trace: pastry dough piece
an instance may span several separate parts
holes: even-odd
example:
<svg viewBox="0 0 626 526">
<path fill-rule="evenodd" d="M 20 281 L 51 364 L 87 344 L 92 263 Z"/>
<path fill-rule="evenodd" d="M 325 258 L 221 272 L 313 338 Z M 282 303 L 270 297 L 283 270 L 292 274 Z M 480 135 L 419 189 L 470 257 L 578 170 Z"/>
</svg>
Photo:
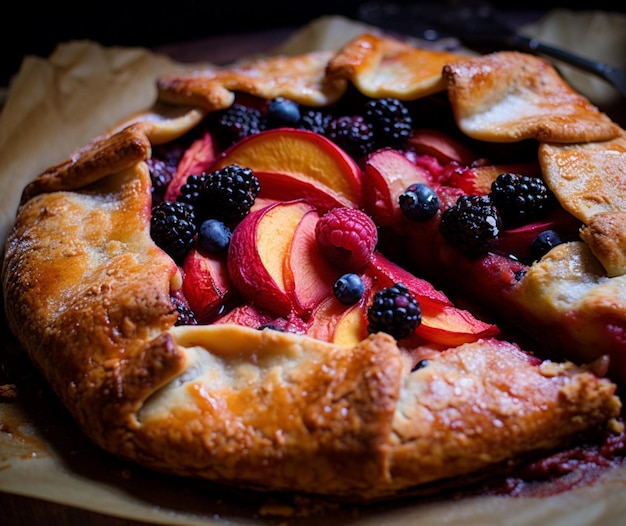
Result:
<svg viewBox="0 0 626 526">
<path fill-rule="evenodd" d="M 185 75 L 162 76 L 158 81 L 159 97 L 162 102 L 193 105 L 212 111 L 226 108 L 234 102 L 236 93 L 241 92 L 268 99 L 279 96 L 286 97 L 306 106 L 327 106 L 333 104 L 344 94 L 350 82 L 364 94 L 371 97 L 396 97 L 402 100 L 409 100 L 423 97 L 446 90 L 442 75 L 442 69 L 445 64 L 462 59 L 463 55 L 442 51 L 419 49 L 401 41 L 372 34 L 365 34 L 356 38 L 337 51 L 324 51 L 303 55 L 274 57 L 249 63 L 229 69 L 200 71 Z"/>
<path fill-rule="evenodd" d="M 366 34 L 354 39 L 336 54 L 328 64 L 327 72 L 330 78 L 348 79 L 365 95 L 376 98 L 393 97 L 403 100 L 411 100 L 446 90 L 442 74 L 443 65 L 463 59 L 463 55 L 443 51 L 419 49 L 397 40 L 381 37 L 371 34 Z"/>
<path fill-rule="evenodd" d="M 621 129 L 619 135 L 612 140 L 577 144 L 562 144 L 546 143 L 540 145 L 538 158 L 544 180 L 566 210 L 584 223 L 588 223 L 594 215 L 603 212 L 626 212 L 626 194 L 621 191 L 626 185 L 626 132 Z"/>
<path fill-rule="evenodd" d="M 159 97 L 163 102 L 190 104 L 212 111 L 224 109 L 230 106 L 234 101 L 236 92 L 242 92 L 268 99 L 280 96 L 289 98 L 304 105 L 323 106 L 336 102 L 347 89 L 347 81 L 342 78 L 329 79 L 324 72 L 328 62 L 332 55 L 333 51 L 321 51 L 303 55 L 274 57 L 245 64 L 234 68 L 214 71 L 200 71 L 185 75 L 162 76 L 158 81 Z"/>
<path fill-rule="evenodd" d="M 591 251 L 602 264 L 610 278 L 626 274 L 626 212 L 599 212 L 590 219 L 589 224 L 581 228 L 580 237 L 587 245 Z"/>
<path fill-rule="evenodd" d="M 581 95 L 572 89 L 559 75 L 550 63 L 538 57 L 518 52 L 498 52 L 487 55 L 454 62 L 444 66 L 443 71 L 449 97 L 458 126 L 468 136 L 480 140 L 498 142 L 512 142 L 527 139 L 536 139 L 542 142 L 571 143 L 608 140 L 618 137 L 620 128 Z"/>
<path fill-rule="evenodd" d="M 542 144 L 539 149 L 539 160 L 544 180 L 566 210 L 585 224 L 581 232 L 581 237 L 604 266 L 609 276 L 618 276 L 626 273 L 626 194 L 621 190 L 626 187 L 626 132 L 621 129 L 621 134 L 615 139 L 608 141 L 578 144 Z"/>
<path fill-rule="evenodd" d="M 576 241 L 556 246 L 539 261 L 529 267 L 522 279 L 514 287 L 512 293 L 507 295 L 511 304 L 521 306 L 521 313 L 527 318 L 525 324 L 537 334 L 543 334 L 547 346 L 553 348 L 560 346 L 567 348 L 570 358 L 588 363 L 599 358 L 602 352 L 610 356 L 611 377 L 624 382 L 626 367 L 626 356 L 623 338 L 623 329 L 626 325 L 626 274 L 610 278 L 603 267 L 585 243 Z"/>
</svg>

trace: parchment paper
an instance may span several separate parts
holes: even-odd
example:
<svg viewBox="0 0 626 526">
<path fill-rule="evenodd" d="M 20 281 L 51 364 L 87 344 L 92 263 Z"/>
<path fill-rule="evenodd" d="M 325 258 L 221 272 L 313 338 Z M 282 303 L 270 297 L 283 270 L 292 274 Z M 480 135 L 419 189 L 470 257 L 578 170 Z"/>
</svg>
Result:
<svg viewBox="0 0 626 526">
<path fill-rule="evenodd" d="M 423 499 L 363 509 L 331 506 L 331 512 L 322 519 L 293 517 L 288 520 L 265 514 L 269 509 L 289 515 L 293 510 L 290 500 L 269 501 L 264 497 L 216 488 L 212 484 L 161 475 L 120 461 L 97 449 L 84 437 L 15 344 L 3 324 L 2 352 L 0 356 L 0 490 L 67 504 L 115 516 L 162 524 L 214 525 L 251 524 L 350 524 L 362 526 L 441 525 L 464 524 L 468 526 L 492 524 L 523 525 L 622 525 L 626 516 L 626 469 L 614 469 L 604 474 L 596 483 L 551 497 L 537 498 L 483 497 L 440 500 Z M 155 97 L 155 77 L 163 72 L 193 68 L 199 65 L 182 65 L 144 49 L 106 48 L 88 40 L 61 44 L 48 60 L 27 56 L 11 87 L 0 121 L 0 238 L 3 243 L 12 221 L 23 186 L 45 168 L 62 160 L 88 140 L 135 111 L 150 107 Z M 368 27 L 336 16 L 313 21 L 276 51 L 297 53 L 339 46 Z"/>
</svg>

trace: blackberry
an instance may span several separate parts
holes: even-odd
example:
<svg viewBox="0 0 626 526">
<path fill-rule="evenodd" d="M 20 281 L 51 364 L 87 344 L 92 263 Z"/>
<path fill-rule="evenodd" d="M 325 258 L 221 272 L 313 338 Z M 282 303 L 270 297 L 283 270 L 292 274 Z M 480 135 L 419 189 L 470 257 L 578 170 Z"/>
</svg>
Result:
<svg viewBox="0 0 626 526">
<path fill-rule="evenodd" d="M 362 297 L 364 293 L 364 284 L 360 276 L 354 273 L 346 273 L 336 280 L 333 286 L 333 292 L 338 301 L 344 305 L 352 305 L 358 302 Z"/>
<path fill-rule="evenodd" d="M 326 136 L 340 147 L 347 153 L 353 157 L 358 158 L 362 157 L 374 150 L 374 134 L 371 125 L 366 122 L 362 116 L 346 116 L 344 115 L 331 120 L 328 126 Z"/>
<path fill-rule="evenodd" d="M 152 155 L 147 162 L 152 184 L 152 203 L 156 204 L 162 201 L 168 186 L 172 180 L 176 172 L 178 164 L 184 153 L 186 147 L 179 141 L 174 141 L 166 144 L 152 146 Z"/>
<path fill-rule="evenodd" d="M 232 233 L 229 227 L 222 222 L 216 219 L 209 219 L 202 222 L 199 228 L 198 237 L 197 241 L 200 248 L 201 248 L 207 252 L 215 254 L 224 251 L 229 245 Z"/>
<path fill-rule="evenodd" d="M 366 103 L 364 109 L 364 120 L 371 125 L 373 129 L 377 147 L 388 146 L 396 147 L 404 145 L 411 134 L 412 128 L 412 119 L 408 109 L 400 100 L 388 96 L 387 98 L 375 99 Z"/>
<path fill-rule="evenodd" d="M 147 160 L 148 167 L 152 184 L 152 203 L 157 204 L 162 201 L 168 186 L 172 180 L 176 170 L 176 165 L 170 165 L 164 160 L 152 157 Z"/>
<path fill-rule="evenodd" d="M 546 230 L 537 235 L 537 237 L 531 242 L 530 249 L 530 253 L 532 261 L 540 260 L 542 257 L 554 247 L 564 242 L 559 233 L 553 230 Z"/>
<path fill-rule="evenodd" d="M 514 173 L 502 173 L 492 182 L 490 196 L 500 213 L 504 224 L 513 226 L 529 222 L 547 208 L 552 201 L 553 196 L 541 178 Z"/>
<path fill-rule="evenodd" d="M 225 147 L 231 145 L 248 136 L 263 131 L 266 127 L 265 120 L 260 110 L 240 104 L 235 103 L 227 109 L 222 111 L 218 116 L 216 126 L 219 131 Z"/>
<path fill-rule="evenodd" d="M 301 113 L 299 125 L 300 128 L 315 132 L 321 135 L 326 135 L 330 123 L 333 118 L 331 114 L 315 109 L 309 109 Z"/>
<path fill-rule="evenodd" d="M 421 308 L 415 297 L 410 294 L 406 286 L 401 283 L 397 283 L 392 286 L 378 291 L 374 296 L 373 301 L 367 311 L 368 323 L 368 329 L 369 333 L 385 332 L 397 339 L 405 338 L 411 335 L 421 322 Z"/>
<path fill-rule="evenodd" d="M 470 195 L 465 195 L 458 198 L 455 205 L 445 210 L 442 215 L 439 230 L 443 236 L 461 251 L 470 255 L 478 255 L 487 251 L 497 242 L 502 221 L 496 208 L 488 196 Z"/>
<path fill-rule="evenodd" d="M 254 202 L 260 190 L 260 184 L 257 178 L 249 168 L 242 167 L 236 164 L 232 164 L 218 170 L 203 175 L 204 179 L 196 201 L 196 211 L 200 221 L 209 218 L 218 219 L 225 222 L 237 222 L 247 215 Z"/>
<path fill-rule="evenodd" d="M 290 127 L 294 128 L 298 127 L 301 117 L 299 104 L 289 99 L 282 97 L 278 97 L 271 100 L 268 105 L 266 120 L 267 128 Z"/>
<path fill-rule="evenodd" d="M 187 325 L 197 325 L 197 320 L 195 315 L 186 302 L 175 296 L 171 296 L 171 301 L 175 308 L 178 314 L 178 318 L 175 323 L 176 326 Z"/>
<path fill-rule="evenodd" d="M 194 208 L 188 203 L 164 201 L 152 207 L 151 228 L 151 236 L 157 245 L 170 255 L 177 263 L 181 263 L 184 258 L 193 245 L 197 229 L 196 226 Z"/>
<path fill-rule="evenodd" d="M 195 206 L 203 183 L 206 178 L 206 174 L 193 174 L 188 177 L 185 183 L 181 186 L 179 194 L 176 199 L 178 201 L 188 203 Z"/>
<path fill-rule="evenodd" d="M 426 221 L 435 216 L 440 206 L 440 201 L 438 195 L 430 186 L 420 183 L 416 183 L 409 186 L 398 198 L 400 208 L 403 213 L 408 219 L 419 222 Z"/>
</svg>

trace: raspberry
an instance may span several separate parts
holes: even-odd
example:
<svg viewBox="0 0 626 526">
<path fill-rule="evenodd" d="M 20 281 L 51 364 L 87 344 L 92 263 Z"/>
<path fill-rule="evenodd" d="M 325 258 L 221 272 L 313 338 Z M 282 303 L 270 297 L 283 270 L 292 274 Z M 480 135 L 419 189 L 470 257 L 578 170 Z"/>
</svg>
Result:
<svg viewBox="0 0 626 526">
<path fill-rule="evenodd" d="M 368 320 L 368 329 L 369 333 L 385 332 L 397 339 L 405 338 L 411 335 L 421 322 L 421 309 L 417 300 L 401 282 L 381 290 L 377 292 L 367 312 Z"/>
<path fill-rule="evenodd" d="M 197 229 L 195 222 L 195 215 L 193 207 L 187 203 L 163 201 L 152 208 L 151 227 L 151 236 L 157 245 L 170 255 L 177 263 L 181 262 L 193 245 Z"/>
<path fill-rule="evenodd" d="M 375 224 L 369 216 L 360 210 L 347 207 L 339 207 L 333 209 L 322 216 L 317 222 L 315 234 L 321 252 L 325 258 L 333 264 L 348 271 L 355 272 L 365 267 L 371 259 L 378 241 L 378 234 Z"/>
</svg>

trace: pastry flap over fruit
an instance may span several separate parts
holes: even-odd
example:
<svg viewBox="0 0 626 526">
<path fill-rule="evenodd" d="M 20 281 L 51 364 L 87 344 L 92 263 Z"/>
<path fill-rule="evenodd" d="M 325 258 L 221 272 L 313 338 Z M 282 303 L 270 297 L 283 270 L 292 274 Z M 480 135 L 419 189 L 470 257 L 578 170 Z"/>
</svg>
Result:
<svg viewBox="0 0 626 526">
<path fill-rule="evenodd" d="M 486 141 L 503 142 L 518 141 L 533 138 L 543 142 L 572 143 L 614 139 L 619 133 L 619 126 L 568 85 L 549 62 L 531 55 L 515 52 L 499 52 L 447 64 L 442 68 L 448 94 L 459 127 L 467 136 Z"/>
<path fill-rule="evenodd" d="M 442 77 L 442 68 L 446 64 L 460 60 L 462 56 L 449 52 L 433 50 L 419 49 L 397 40 L 381 38 L 372 34 L 366 34 L 352 40 L 331 59 L 328 65 L 327 72 L 330 78 L 348 79 L 364 94 L 371 97 L 396 97 L 402 100 L 408 100 L 427 96 L 433 93 L 445 90 L 445 83 Z"/>
<path fill-rule="evenodd" d="M 266 99 L 282 96 L 306 105 L 322 106 L 336 102 L 346 90 L 348 82 L 344 79 L 329 79 L 325 74 L 326 66 L 332 55 L 331 51 L 288 57 L 279 57 L 256 61 L 227 70 L 209 70 L 197 72 L 184 76 L 164 76 L 158 79 L 159 96 L 162 101 L 172 103 L 196 105 L 209 111 L 216 111 L 230 106 L 235 100 L 235 92 L 242 92 Z"/>
<path fill-rule="evenodd" d="M 584 223 L 581 236 L 594 254 L 604 266 L 609 276 L 619 276 L 626 273 L 626 242 L 624 238 L 626 230 L 626 194 L 620 190 L 626 187 L 626 132 L 622 131 L 618 137 L 608 141 L 566 145 L 554 144 L 542 144 L 539 151 L 539 160 L 546 181 L 565 209 Z"/>
</svg>

